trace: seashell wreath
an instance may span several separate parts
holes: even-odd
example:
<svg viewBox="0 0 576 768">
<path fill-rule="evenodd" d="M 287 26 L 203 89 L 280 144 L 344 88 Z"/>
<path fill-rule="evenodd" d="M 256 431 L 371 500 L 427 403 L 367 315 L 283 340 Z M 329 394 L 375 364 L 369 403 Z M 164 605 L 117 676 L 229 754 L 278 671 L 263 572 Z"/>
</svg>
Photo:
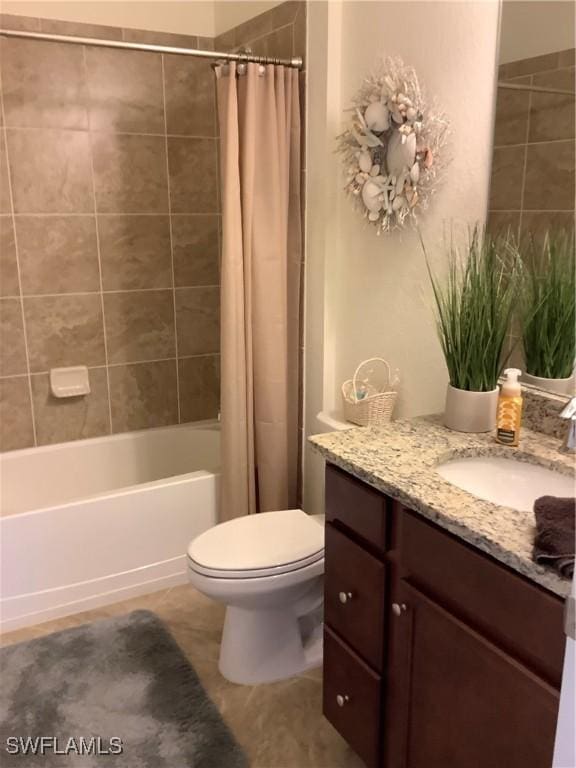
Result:
<svg viewBox="0 0 576 768">
<path fill-rule="evenodd" d="M 405 226 L 408 221 L 415 225 L 418 211 L 427 208 L 447 161 L 442 150 L 446 143 L 448 123 L 444 114 L 426 105 L 414 69 L 405 65 L 400 58 L 386 58 L 381 61 L 376 72 L 367 77 L 353 101 L 353 117 L 346 131 L 338 137 L 337 152 L 341 155 L 347 176 L 345 188 L 366 219 L 377 228 L 377 234 Z"/>
</svg>

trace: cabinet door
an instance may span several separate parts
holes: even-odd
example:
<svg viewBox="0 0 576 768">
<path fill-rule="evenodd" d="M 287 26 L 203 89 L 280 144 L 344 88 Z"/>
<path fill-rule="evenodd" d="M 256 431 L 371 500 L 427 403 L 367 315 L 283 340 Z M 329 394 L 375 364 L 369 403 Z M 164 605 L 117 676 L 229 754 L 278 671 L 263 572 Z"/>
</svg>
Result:
<svg viewBox="0 0 576 768">
<path fill-rule="evenodd" d="M 550 768 L 559 698 L 556 690 L 406 582 L 401 579 L 396 596 L 397 604 L 407 608 L 394 617 L 391 645 L 386 723 L 386 768 L 539 768 Z"/>
</svg>

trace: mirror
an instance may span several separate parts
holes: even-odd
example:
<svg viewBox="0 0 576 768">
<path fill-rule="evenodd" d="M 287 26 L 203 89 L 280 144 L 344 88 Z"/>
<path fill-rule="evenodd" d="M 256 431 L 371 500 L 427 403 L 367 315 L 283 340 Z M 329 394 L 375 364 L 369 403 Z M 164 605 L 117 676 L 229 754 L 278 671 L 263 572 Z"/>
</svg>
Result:
<svg viewBox="0 0 576 768">
<path fill-rule="evenodd" d="M 549 280 L 547 290 L 557 299 L 549 305 L 565 301 L 567 313 L 574 304 L 574 241 L 557 237 L 560 232 L 573 232 L 575 209 L 575 4 L 570 0 L 502 0 L 495 100 L 494 143 L 487 227 L 490 234 L 509 233 L 518 240 L 525 264 L 539 271 L 537 281 Z M 510 363 L 526 372 L 532 366 L 534 374 L 524 380 L 537 387 L 562 394 L 574 394 L 574 317 L 563 325 L 557 311 L 553 320 L 542 315 L 528 332 L 525 318 L 520 320 L 510 342 L 515 346 Z M 546 322 L 549 326 L 548 337 L 561 336 L 560 348 L 552 352 L 546 346 Z M 524 304 L 535 297 L 529 290 L 523 297 Z M 544 248 L 547 233 L 551 233 L 550 248 Z M 553 363 L 542 362 L 552 354 L 555 358 Z M 558 270 L 555 281 L 551 279 L 551 269 Z"/>
</svg>

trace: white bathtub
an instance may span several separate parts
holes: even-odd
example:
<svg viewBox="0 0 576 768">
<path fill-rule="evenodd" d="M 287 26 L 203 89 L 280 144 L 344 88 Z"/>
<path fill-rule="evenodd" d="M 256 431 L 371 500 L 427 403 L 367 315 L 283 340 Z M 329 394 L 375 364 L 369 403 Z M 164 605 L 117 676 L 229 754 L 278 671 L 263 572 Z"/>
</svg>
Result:
<svg viewBox="0 0 576 768">
<path fill-rule="evenodd" d="M 3 632 L 186 582 L 186 548 L 192 538 L 215 524 L 219 476 L 219 434 L 217 422 L 202 422 L 4 453 L 0 457 L 0 624 Z"/>
</svg>

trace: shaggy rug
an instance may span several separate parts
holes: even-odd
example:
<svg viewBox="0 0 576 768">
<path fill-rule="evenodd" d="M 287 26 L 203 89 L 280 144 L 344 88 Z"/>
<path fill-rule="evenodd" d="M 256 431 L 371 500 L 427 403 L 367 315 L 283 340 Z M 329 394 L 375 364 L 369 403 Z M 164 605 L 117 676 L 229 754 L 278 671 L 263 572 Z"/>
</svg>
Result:
<svg viewBox="0 0 576 768">
<path fill-rule="evenodd" d="M 183 653 L 160 620 L 149 611 L 135 611 L 130 614 L 89 624 L 4 648 L 0 652 L 0 765 L 4 768 L 65 768 L 246 768 L 247 761 Z"/>
</svg>

